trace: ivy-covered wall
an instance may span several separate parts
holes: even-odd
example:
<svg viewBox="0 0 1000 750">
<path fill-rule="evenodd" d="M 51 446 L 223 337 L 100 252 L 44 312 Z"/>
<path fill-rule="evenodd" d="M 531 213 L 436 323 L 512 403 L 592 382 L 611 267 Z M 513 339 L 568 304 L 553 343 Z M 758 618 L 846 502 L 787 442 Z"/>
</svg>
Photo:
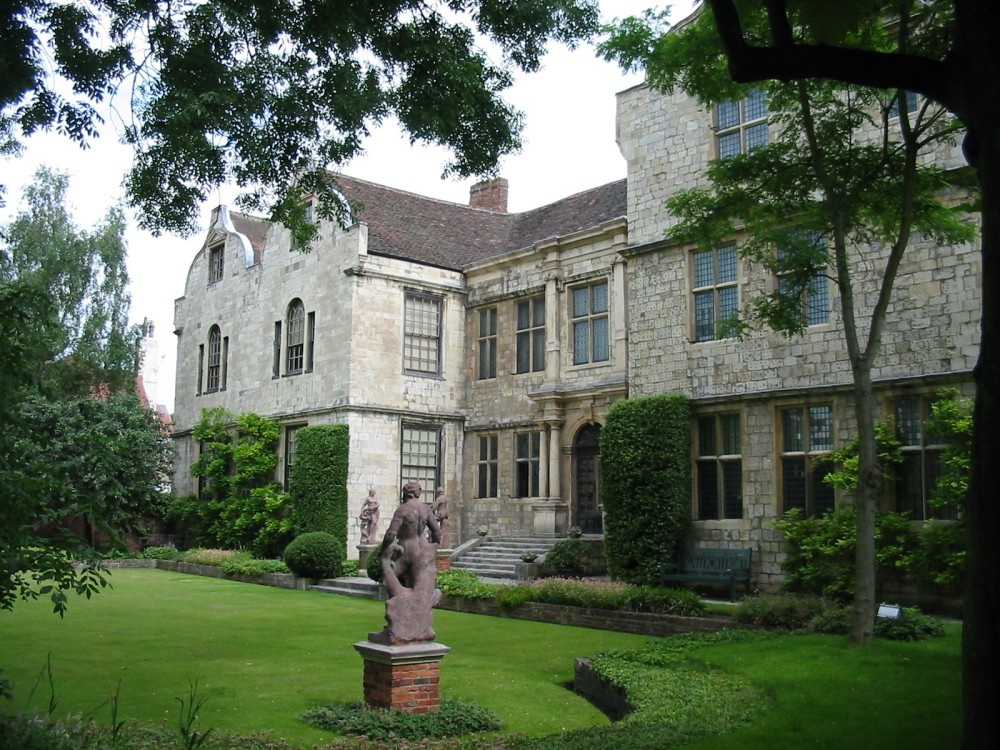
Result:
<svg viewBox="0 0 1000 750">
<path fill-rule="evenodd" d="M 675 559 L 678 548 L 683 542 L 691 519 L 690 411 L 688 399 L 681 395 L 659 395 L 619 401 L 610 409 L 601 434 L 601 495 L 604 508 L 605 552 L 609 574 L 615 579 L 642 585 L 655 585 L 658 581 L 657 564 Z"/>
<path fill-rule="evenodd" d="M 290 481 L 293 525 L 295 534 L 317 531 L 323 531 L 336 537 L 346 549 L 348 508 L 347 487 L 349 452 L 349 427 L 344 424 L 329 424 L 304 427 L 296 431 L 295 460 L 291 470 Z"/>
</svg>

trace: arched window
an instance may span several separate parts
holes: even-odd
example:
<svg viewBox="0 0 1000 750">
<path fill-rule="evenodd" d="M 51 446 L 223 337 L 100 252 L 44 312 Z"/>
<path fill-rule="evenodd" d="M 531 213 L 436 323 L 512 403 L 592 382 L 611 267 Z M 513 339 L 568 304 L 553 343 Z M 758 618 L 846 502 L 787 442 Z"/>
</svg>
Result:
<svg viewBox="0 0 1000 750">
<path fill-rule="evenodd" d="M 206 392 L 212 392 L 220 390 L 222 369 L 222 337 L 220 329 L 217 325 L 213 325 L 210 329 L 208 339 L 207 376 L 207 383 Z"/>
<path fill-rule="evenodd" d="M 289 305 L 286 317 L 286 374 L 292 374 L 301 373 L 304 368 L 305 340 L 305 313 L 304 306 L 301 300 L 295 299 Z"/>
</svg>

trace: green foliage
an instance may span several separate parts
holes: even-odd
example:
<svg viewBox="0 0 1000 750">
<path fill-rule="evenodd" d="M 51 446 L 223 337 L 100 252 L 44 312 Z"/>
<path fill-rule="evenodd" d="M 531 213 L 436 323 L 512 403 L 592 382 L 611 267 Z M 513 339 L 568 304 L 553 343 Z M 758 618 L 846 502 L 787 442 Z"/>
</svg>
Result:
<svg viewBox="0 0 1000 750">
<path fill-rule="evenodd" d="M 141 329 L 128 323 L 130 298 L 127 290 L 129 281 L 126 265 L 125 216 L 120 208 L 112 208 L 92 231 L 77 227 L 66 203 L 68 175 L 43 167 L 34 174 L 34 183 L 24 190 L 25 207 L 10 224 L 0 228 L 0 286 L 36 290 L 44 294 L 48 304 L 40 311 L 30 299 L 23 299 L 37 326 L 32 331 L 32 346 L 25 349 L 18 366 L 40 375 L 46 393 L 53 398 L 84 397 L 101 390 L 113 393 L 131 389 L 138 369 L 138 345 Z M 19 314 L 14 308 L 3 307 L 0 318 Z"/>
<path fill-rule="evenodd" d="M 223 572 L 234 575 L 257 576 L 274 573 L 290 573 L 288 566 L 282 560 L 268 560 L 237 556 L 222 563 Z"/>
<path fill-rule="evenodd" d="M 931 416 L 926 425 L 926 432 L 947 445 L 939 461 L 940 472 L 935 482 L 931 503 L 932 507 L 939 509 L 952 508 L 963 509 L 968 492 L 971 466 L 973 423 L 973 399 L 960 399 L 954 390 L 943 390 L 931 407 Z"/>
<path fill-rule="evenodd" d="M 690 418 L 688 400 L 680 394 L 618 401 L 610 410 L 601 435 L 602 474 L 601 495 L 605 510 L 605 552 L 609 575 L 629 583 L 652 585 L 658 581 L 657 565 L 665 559 L 674 559 L 690 525 L 690 456 Z"/>
<path fill-rule="evenodd" d="M 349 429 L 347 425 L 336 424 L 304 427 L 295 432 L 296 458 L 291 471 L 290 488 L 292 499 L 292 523 L 296 534 L 321 530 L 338 538 L 346 548 L 348 510 L 347 483 L 349 456 Z"/>
<path fill-rule="evenodd" d="M 71 519 L 82 519 L 88 532 L 100 530 L 119 536 L 147 513 L 155 513 L 162 499 L 158 489 L 170 460 L 165 438 L 155 417 L 121 392 L 133 387 L 137 364 L 137 328 L 129 326 L 123 214 L 114 208 L 93 231 L 77 228 L 65 203 L 67 177 L 42 168 L 24 194 L 26 208 L 0 230 L 0 519 L 0 608 L 10 609 L 16 599 L 47 595 L 60 615 L 65 611 L 69 591 L 90 596 L 107 583 L 92 548 L 93 534 L 82 540 L 64 528 Z M 1 63 L 4 71 L 0 92 L 10 83 L 13 68 Z M 0 140 L 4 140 L 7 109 L 0 104 Z M 105 400 L 86 398 L 96 393 L 112 396 Z M 0 51 L 4 61 L 17 46 Z M 82 570 L 72 567 L 75 560 L 86 562 Z"/>
<path fill-rule="evenodd" d="M 875 635 L 888 640 L 911 641 L 916 641 L 934 637 L 943 637 L 944 629 L 940 620 L 924 614 L 915 608 L 905 608 L 903 618 L 877 618 L 875 625 Z"/>
<path fill-rule="evenodd" d="M 134 77 L 142 83 L 125 102 L 123 137 L 137 152 L 125 185 L 142 226 L 159 231 L 189 231 L 207 195 L 220 184 L 235 183 L 247 189 L 238 202 L 252 208 L 267 208 L 273 218 L 309 237 L 304 216 L 294 213 L 300 191 L 317 194 L 322 218 L 339 217 L 343 210 L 325 166 L 344 164 L 360 152 L 369 129 L 390 116 L 396 118 L 415 141 L 443 146 L 454 154 L 445 171 L 463 176 L 491 173 L 500 156 L 518 150 L 523 118 L 501 98 L 513 80 L 511 69 L 536 70 L 549 42 L 574 43 L 597 30 L 598 6 L 581 0 L 521 3 L 514 6 L 489 0 L 460 4 L 368 3 L 333 0 L 266 6 L 208 2 L 173 4 L 98 1 L 89 5 L 31 0 L 5 12 L 0 29 L 0 151 L 14 150 L 23 136 L 51 128 L 84 145 L 97 135 L 102 103 L 121 92 L 121 82 Z M 496 49 L 497 61 L 482 50 L 485 39 Z"/>
<path fill-rule="evenodd" d="M 381 584 L 384 579 L 384 572 L 382 568 L 381 561 L 382 546 L 372 551 L 367 560 L 366 565 L 366 573 L 368 578 Z"/>
<path fill-rule="evenodd" d="M 703 616 L 705 612 L 704 602 L 694 593 L 686 590 L 631 585 L 619 582 L 605 582 L 574 579 L 546 578 L 530 583 L 499 587 L 495 594 L 499 609 L 511 610 L 526 602 L 535 602 L 616 611 L 645 612 L 683 616 Z"/>
<path fill-rule="evenodd" d="M 501 720 L 492 712 L 478 705 L 442 698 L 438 711 L 416 715 L 399 711 L 371 709 L 363 703 L 351 704 L 331 704 L 308 710 L 300 717 L 308 724 L 340 734 L 363 736 L 372 741 L 397 743 L 401 740 L 431 740 L 482 732 L 496 731 L 502 728 Z"/>
<path fill-rule="evenodd" d="M 782 518 L 775 521 L 774 526 L 784 535 L 786 556 L 781 568 L 786 576 L 784 588 L 792 592 L 811 593 L 843 601 L 853 598 L 855 581 L 855 548 L 857 536 L 856 512 L 852 505 L 843 505 L 820 517 L 805 518 L 799 509 L 791 510 Z M 909 521 L 904 515 L 893 513 L 879 513 L 876 520 L 875 542 L 877 570 L 883 574 L 905 571 L 907 558 L 916 542 L 909 530 Z"/>
<path fill-rule="evenodd" d="M 728 733 L 745 726 L 772 708 L 772 700 L 763 688 L 755 686 L 745 677 L 716 668 L 691 653 L 695 648 L 726 643 L 743 643 L 769 636 L 745 631 L 721 631 L 716 633 L 680 635 L 651 642 L 645 647 L 631 651 L 608 651 L 595 655 L 592 660 L 594 671 L 601 679 L 625 691 L 634 710 L 620 724 L 624 726 L 631 724 L 654 725 L 660 736 L 660 744 L 644 747 L 659 747 L 685 745 L 709 737 Z M 602 744 L 581 746 L 618 747 L 618 744 Z"/>
<path fill-rule="evenodd" d="M 775 527 L 784 534 L 786 558 L 782 565 L 786 578 L 784 586 L 788 591 L 810 593 L 844 601 L 853 595 L 856 529 L 855 509 L 845 505 L 819 518 L 804 518 L 799 510 L 789 511 L 784 518 L 775 521 Z M 877 569 L 882 576 L 894 575 L 915 582 L 918 587 L 940 593 L 959 593 L 965 563 L 965 538 L 964 525 L 958 522 L 925 522 L 920 530 L 914 530 L 905 514 L 881 513 L 877 515 L 875 540 Z"/>
<path fill-rule="evenodd" d="M 348 559 L 343 561 L 341 568 L 341 575 L 348 577 L 356 577 L 359 573 L 359 561 L 357 560 Z"/>
<path fill-rule="evenodd" d="M 470 571 L 455 568 L 438 571 L 436 579 L 436 588 L 440 589 L 444 595 L 468 599 L 492 599 L 502 587 L 500 584 L 489 584 L 481 582 L 475 574 Z"/>
<path fill-rule="evenodd" d="M 859 439 L 856 437 L 844 445 L 828 454 L 828 460 L 837 465 L 838 469 L 825 475 L 822 481 L 852 494 L 857 492 L 859 485 Z M 903 458 L 900 442 L 889 426 L 882 422 L 876 422 L 874 426 L 879 465 L 882 472 L 883 483 L 887 484 L 892 475 L 891 467 L 902 462 Z"/>
<path fill-rule="evenodd" d="M 817 617 L 821 617 L 831 610 L 844 610 L 816 596 L 799 596 L 787 594 L 760 594 L 742 600 L 733 612 L 733 620 L 739 623 L 793 631 L 807 628 Z"/>
<path fill-rule="evenodd" d="M 592 556 L 592 549 L 589 543 L 577 538 L 569 538 L 558 540 L 545 555 L 545 564 L 552 567 L 561 572 L 568 573 L 573 572 L 582 573 Z"/>
<path fill-rule="evenodd" d="M 170 560 L 177 559 L 180 554 L 176 548 L 172 546 L 152 546 L 146 548 L 137 556 L 142 559 L 151 559 Z"/>
<path fill-rule="evenodd" d="M 285 549 L 285 564 L 297 577 L 314 579 L 335 578 L 341 575 L 341 565 L 345 555 L 344 545 L 338 538 L 324 532 L 309 532 L 297 536 Z"/>
<path fill-rule="evenodd" d="M 290 498 L 273 479 L 278 460 L 276 450 L 280 434 L 278 423 L 253 413 L 245 413 L 234 419 L 232 414 L 221 407 L 202 411 L 202 416 L 192 431 L 200 446 L 199 458 L 191 467 L 192 473 L 205 481 L 202 498 L 186 497 L 174 499 L 167 516 L 182 523 L 196 538 L 199 544 L 231 548 L 249 548 L 260 558 L 279 555 L 292 536 L 293 524 L 289 511 Z"/>
</svg>

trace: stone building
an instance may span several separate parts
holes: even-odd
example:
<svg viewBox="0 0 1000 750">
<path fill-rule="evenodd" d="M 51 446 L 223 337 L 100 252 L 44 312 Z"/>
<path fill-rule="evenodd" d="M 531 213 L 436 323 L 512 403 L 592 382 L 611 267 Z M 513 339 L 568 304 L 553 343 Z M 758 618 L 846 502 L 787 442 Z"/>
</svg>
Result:
<svg viewBox="0 0 1000 750">
<path fill-rule="evenodd" d="M 429 494 L 440 484 L 450 499 L 452 538 L 457 546 L 485 523 L 496 536 L 561 535 L 571 523 L 590 533 L 601 533 L 599 434 L 609 405 L 622 398 L 680 391 L 693 400 L 692 543 L 753 548 L 755 585 L 770 588 L 779 578 L 780 546 L 770 522 L 792 506 L 819 513 L 841 499 L 821 479 L 829 467 L 822 455 L 852 438 L 851 379 L 833 284 L 819 278 L 810 292 L 809 330 L 793 339 L 758 330 L 741 339 L 717 337 L 716 322 L 726 311 L 776 282 L 740 261 L 734 244 L 709 250 L 667 244 L 662 237 L 673 220 L 663 204 L 673 192 L 703 182 L 709 159 L 767 136 L 766 102 L 735 102 L 735 124 L 721 129 L 719 117 L 682 94 L 665 95 L 640 86 L 619 94 L 617 131 L 628 177 L 525 213 L 507 213 L 507 182 L 496 180 L 473 187 L 469 205 L 447 203 L 344 176 L 338 178 L 342 194 L 355 209 L 346 228 L 324 221 L 312 252 L 298 252 L 285 228 L 218 208 L 174 310 L 178 343 L 175 428 L 179 451 L 173 486 L 180 493 L 197 491 L 189 467 L 198 454 L 190 432 L 204 407 L 271 416 L 283 425 L 280 471 L 285 478 L 294 458 L 294 432 L 303 425 L 338 422 L 350 424 L 349 496 L 359 507 L 370 486 L 388 503 L 407 481 L 418 480 Z M 941 248 L 918 236 L 904 258 L 874 374 L 881 412 L 901 427 L 907 458 L 890 501 L 919 519 L 930 517 L 927 499 L 938 449 L 921 430 L 930 399 L 945 385 L 969 391 L 979 340 L 979 248 L 972 246 Z M 936 155 L 946 167 L 963 163 L 957 151 Z M 358 542 L 357 520 L 351 520 L 348 549 Z"/>
</svg>

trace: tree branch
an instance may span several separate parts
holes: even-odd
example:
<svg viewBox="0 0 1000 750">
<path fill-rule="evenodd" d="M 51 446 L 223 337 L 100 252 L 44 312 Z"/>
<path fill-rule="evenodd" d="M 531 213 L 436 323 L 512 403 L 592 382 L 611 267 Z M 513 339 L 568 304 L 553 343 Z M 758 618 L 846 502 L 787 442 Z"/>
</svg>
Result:
<svg viewBox="0 0 1000 750">
<path fill-rule="evenodd" d="M 716 27 L 727 56 L 730 75 L 735 81 L 747 83 L 773 79 L 784 81 L 818 78 L 877 88 L 906 90 L 916 92 L 943 105 L 962 116 L 950 81 L 950 66 L 948 62 L 905 53 L 886 53 L 869 50 L 818 44 L 795 43 L 790 45 L 777 38 L 773 46 L 763 47 L 750 46 L 746 41 L 736 8 L 731 0 L 706 0 L 712 9 Z M 771 29 L 783 28 L 773 17 L 778 2 L 768 2 Z"/>
</svg>

